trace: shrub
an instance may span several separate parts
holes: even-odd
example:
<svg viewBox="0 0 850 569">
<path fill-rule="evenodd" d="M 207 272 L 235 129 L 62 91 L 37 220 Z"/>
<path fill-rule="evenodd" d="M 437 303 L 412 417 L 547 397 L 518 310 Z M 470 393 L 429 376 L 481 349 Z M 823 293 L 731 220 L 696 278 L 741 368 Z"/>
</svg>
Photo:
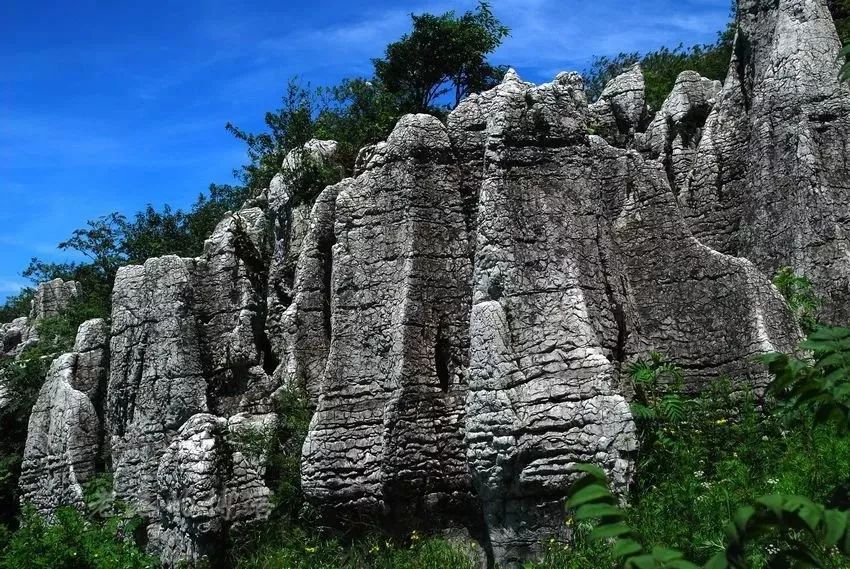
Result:
<svg viewBox="0 0 850 569">
<path fill-rule="evenodd" d="M 0 568 L 7 569 L 61 568 L 66 569 L 140 569 L 156 567 L 155 560 L 141 551 L 133 540 L 133 536 L 140 523 L 139 518 L 111 518 L 102 523 L 91 522 L 73 508 L 61 508 L 56 511 L 53 520 L 49 522 L 29 508 L 24 510 L 21 526 L 11 537 L 0 555 Z"/>
</svg>

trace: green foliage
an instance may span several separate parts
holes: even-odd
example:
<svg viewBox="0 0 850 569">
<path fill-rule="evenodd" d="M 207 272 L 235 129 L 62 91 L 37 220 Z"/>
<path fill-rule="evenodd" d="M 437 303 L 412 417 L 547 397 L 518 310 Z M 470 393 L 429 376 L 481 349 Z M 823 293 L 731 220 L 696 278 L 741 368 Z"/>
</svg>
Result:
<svg viewBox="0 0 850 569">
<path fill-rule="evenodd" d="M 844 44 L 850 43 L 850 0 L 826 0 L 837 29 L 840 41 Z"/>
<path fill-rule="evenodd" d="M 766 354 L 760 358 L 775 378 L 771 386 L 771 391 L 789 407 L 795 411 L 811 412 L 818 423 L 833 420 L 844 430 L 850 429 L 850 328 L 818 328 L 799 346 L 809 354 L 810 358 L 802 359 L 786 354 L 776 353 Z"/>
<path fill-rule="evenodd" d="M 297 526 L 289 527 L 278 526 L 271 527 L 259 539 L 260 545 L 251 552 L 236 558 L 234 566 L 238 569 L 270 569 L 274 568 L 303 569 L 471 569 L 477 566 L 473 561 L 473 550 L 471 545 L 451 542 L 441 538 L 426 538 L 414 532 L 404 541 L 389 540 L 385 537 L 375 536 L 351 542 L 345 542 L 323 536 L 321 532 Z"/>
<path fill-rule="evenodd" d="M 29 315 L 31 307 L 31 302 L 34 296 L 35 290 L 28 287 L 23 289 L 17 294 L 8 297 L 5 302 L 0 308 L 0 323 L 10 322 L 16 318 Z"/>
<path fill-rule="evenodd" d="M 791 566 L 846 567 L 850 556 L 848 472 L 850 465 L 850 441 L 845 435 L 850 424 L 846 394 L 850 361 L 850 329 L 827 329 L 814 330 L 801 346 L 811 357 L 800 359 L 782 354 L 770 354 L 762 358 L 775 378 L 769 391 L 782 402 L 776 409 L 766 400 L 763 411 L 756 409 L 751 398 L 732 396 L 730 386 L 721 381 L 690 402 L 687 416 L 677 423 L 639 422 L 642 430 L 665 430 L 664 443 L 642 448 L 629 507 L 620 508 L 598 467 L 582 468 L 588 474 L 578 482 L 568 506 L 575 508 L 574 521 L 599 520 L 590 536 L 613 540 L 611 553 L 619 557 L 624 567 L 693 567 L 696 562 L 708 568 L 779 567 Z M 664 363 L 660 356 L 631 366 L 637 384 L 652 385 Z M 666 547 L 646 548 L 645 543 L 662 543 Z"/>
<path fill-rule="evenodd" d="M 247 132 L 228 122 L 225 128 L 238 139 L 246 143 L 249 163 L 234 172 L 244 186 L 255 191 L 268 187 L 275 174 L 279 172 L 284 159 L 290 150 L 300 147 L 314 136 L 315 126 L 313 120 L 319 110 L 318 101 L 310 85 L 303 86 L 295 79 L 290 79 L 282 100 L 282 107 L 265 115 L 265 123 L 270 131 L 257 134 Z"/>
<path fill-rule="evenodd" d="M 669 443 L 669 433 L 674 432 L 677 426 L 687 418 L 689 406 L 692 402 L 682 397 L 680 393 L 684 376 L 680 367 L 665 360 L 664 356 L 657 352 L 651 352 L 648 360 L 638 359 L 627 367 L 627 374 L 631 379 L 634 392 L 631 408 L 633 416 L 641 429 L 641 447 L 645 449 Z"/>
<path fill-rule="evenodd" d="M 698 566 L 684 558 L 684 554 L 677 550 L 659 547 L 647 549 L 639 541 L 640 537 L 626 522 L 626 512 L 618 506 L 618 500 L 609 490 L 605 473 L 599 467 L 592 465 L 578 465 L 577 470 L 586 473 L 574 483 L 567 506 L 575 510 L 574 519 L 578 521 L 595 520 L 596 524 L 590 535 L 591 539 L 602 540 L 611 540 L 611 549 L 614 556 L 622 561 L 622 567 L 629 569 L 666 568 L 675 569 L 694 569 Z"/>
<path fill-rule="evenodd" d="M 725 528 L 726 545 L 703 566 L 707 569 L 747 569 L 752 566 L 750 562 L 751 541 L 763 541 L 766 535 L 777 532 L 784 538 L 771 547 L 759 547 L 764 555 L 764 561 L 769 567 L 790 566 L 790 562 L 796 561 L 812 567 L 827 567 L 840 553 L 850 560 L 850 512 L 826 508 L 805 497 L 773 494 L 759 497 L 753 505 L 740 508 Z M 617 498 L 610 492 L 604 471 L 594 465 L 580 465 L 576 468 L 586 474 L 574 483 L 567 506 L 574 509 L 574 519 L 580 521 L 592 520 L 596 523 L 591 535 L 591 539 L 608 540 L 613 554 L 625 569 L 648 569 L 652 568 L 697 569 L 698 565 L 686 559 L 684 553 L 676 549 L 655 546 L 649 549 L 641 543 L 639 534 L 627 523 L 627 512 L 619 506 Z"/>
<path fill-rule="evenodd" d="M 844 46 L 840 53 L 844 61 L 844 63 L 840 71 L 839 75 L 839 79 L 845 82 L 850 81 L 850 44 Z"/>
<path fill-rule="evenodd" d="M 791 267 L 781 267 L 771 280 L 785 299 L 795 318 L 804 332 L 809 333 L 817 327 L 817 311 L 821 304 L 819 297 L 814 292 L 811 281 L 807 277 L 796 275 Z"/>
<path fill-rule="evenodd" d="M 40 517 L 31 509 L 25 509 L 20 528 L 11 537 L 0 555 L 0 569 L 52 569 L 56 568 L 71 569 L 141 569 L 155 567 L 156 561 L 142 552 L 137 546 L 133 537 L 142 521 L 136 517 L 115 517 L 100 523 L 92 522 L 72 508 L 61 508 L 56 511 L 51 523 Z"/>
<path fill-rule="evenodd" d="M 398 97 L 405 109 L 411 112 L 431 112 L 437 100 L 448 93 L 453 92 L 455 106 L 470 92 L 486 89 L 499 82 L 506 69 L 492 66 L 486 59 L 503 41 L 510 31 L 493 14 L 488 3 L 480 1 L 476 10 L 457 17 L 455 13 L 411 15 L 413 27 L 412 32 L 387 46 L 384 58 L 373 60 L 376 76 L 384 85 L 388 92 Z"/>
</svg>

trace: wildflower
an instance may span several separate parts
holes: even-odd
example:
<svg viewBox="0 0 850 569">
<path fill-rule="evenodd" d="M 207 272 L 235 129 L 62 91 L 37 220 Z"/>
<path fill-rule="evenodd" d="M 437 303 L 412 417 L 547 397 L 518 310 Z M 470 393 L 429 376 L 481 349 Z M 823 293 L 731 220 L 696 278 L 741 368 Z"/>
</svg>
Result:
<svg viewBox="0 0 850 569">
<path fill-rule="evenodd" d="M 704 473 L 702 470 L 698 470 L 693 473 L 695 477 L 700 479 L 704 477 Z"/>
<path fill-rule="evenodd" d="M 317 550 L 317 548 L 315 547 L 305 547 L 305 551 L 308 553 L 315 553 Z"/>
<path fill-rule="evenodd" d="M 767 442 L 769 439 L 767 435 L 763 435 L 761 438 L 762 441 Z"/>
<path fill-rule="evenodd" d="M 727 423 L 727 420 L 724 418 L 722 418 L 715 421 L 717 425 L 722 425 Z"/>
<path fill-rule="evenodd" d="M 417 531 L 415 530 L 411 533 L 410 538 L 410 540 L 413 542 L 419 541 L 421 538 Z"/>
<path fill-rule="evenodd" d="M 766 482 L 771 485 L 775 485 L 778 484 L 778 480 L 773 478 L 769 478 Z"/>
</svg>

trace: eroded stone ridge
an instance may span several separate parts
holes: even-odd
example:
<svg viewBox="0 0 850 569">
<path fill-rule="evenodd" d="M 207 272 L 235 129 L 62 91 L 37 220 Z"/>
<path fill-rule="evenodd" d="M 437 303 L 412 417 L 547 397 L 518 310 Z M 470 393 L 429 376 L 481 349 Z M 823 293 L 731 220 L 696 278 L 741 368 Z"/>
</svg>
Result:
<svg viewBox="0 0 850 569">
<path fill-rule="evenodd" d="M 747 258 L 768 276 L 785 264 L 809 278 L 826 301 L 820 318 L 840 326 L 850 321 L 850 163 L 850 86 L 838 82 L 840 44 L 827 5 L 823 0 L 739 0 L 739 18 L 733 59 L 721 94 L 706 123 L 690 176 L 680 197 L 684 215 L 695 236 L 713 249 Z"/>
<path fill-rule="evenodd" d="M 446 129 L 437 118 L 426 115 L 409 115 L 401 119 L 386 143 L 379 144 L 372 152 L 362 174 L 338 188 L 332 254 L 330 344 L 317 407 L 304 448 L 302 487 L 327 514 L 341 519 L 366 516 L 394 522 L 389 526 L 399 531 L 449 517 L 469 515 L 471 487 L 463 451 L 464 404 L 468 345 L 468 305 L 471 269 L 459 177 Z"/>
<path fill-rule="evenodd" d="M 798 332 L 779 295 L 747 261 L 719 254 L 699 244 L 687 231 L 661 165 L 587 134 L 589 114 L 580 76 L 563 73 L 552 83 L 534 87 L 512 75 L 486 97 L 474 98 L 454 110 L 456 123 L 481 114 L 473 107 L 484 101 L 488 108 L 487 135 L 482 147 L 484 170 L 480 194 L 470 330 L 472 341 L 465 430 L 468 462 L 485 511 L 490 540 L 498 559 L 518 561 L 560 526 L 564 500 L 576 463 L 592 462 L 605 466 L 620 488 L 629 480 L 635 430 L 621 384 L 622 364 L 636 355 L 656 348 L 685 366 L 690 389 L 723 374 L 764 386 L 765 374 L 749 358 L 768 349 L 791 349 Z"/>
<path fill-rule="evenodd" d="M 64 312 L 75 298 L 79 296 L 80 292 L 80 288 L 79 283 L 72 281 L 64 281 L 58 278 L 53 280 L 39 284 L 32 304 L 31 319 L 36 320 L 44 318 L 50 318 L 58 316 Z"/>
<path fill-rule="evenodd" d="M 768 378 L 752 356 L 769 351 L 793 351 L 801 333 L 768 276 L 781 263 L 806 273 L 828 297 L 826 315 L 838 323 L 850 313 L 847 296 L 848 116 L 850 92 L 835 81 L 837 40 L 823 0 L 741 0 L 736 53 L 725 86 L 685 71 L 654 118 L 646 107 L 642 72 L 635 66 L 607 86 L 600 101 L 588 104 L 580 76 L 568 72 L 538 87 L 509 72 L 500 86 L 464 100 L 443 123 L 428 115 L 405 115 L 387 140 L 361 150 L 352 176 L 324 189 L 311 204 L 298 181 L 282 174 L 268 188 L 219 224 L 199 258 L 162 257 L 118 271 L 109 342 L 103 321 L 83 324 L 73 352 L 56 359 L 33 410 L 21 484 L 26 498 L 47 514 L 58 505 L 81 506 L 82 486 L 98 469 L 101 444 L 110 450 L 116 495 L 147 519 L 150 547 L 168 566 L 221 555 L 231 535 L 270 512 L 263 459 L 241 445 L 245 436 L 273 425 L 273 396 L 278 389 L 304 389 L 315 411 L 302 452 L 302 488 L 327 523 L 378 522 L 391 532 L 468 528 L 492 558 L 508 565 L 529 558 L 546 537 L 565 534 L 563 505 L 578 463 L 591 462 L 606 468 L 618 492 L 628 486 L 636 448 L 625 368 L 634 358 L 656 349 L 684 368 L 684 388 L 695 391 L 726 375 L 735 390 L 762 390 Z M 331 162 L 337 147 L 332 141 L 312 141 L 282 165 L 286 173 L 307 156 Z M 38 298 L 38 315 L 56 314 L 74 287 L 51 283 Z M 3 326 L 4 354 L 28 341 L 28 319 Z"/>
<path fill-rule="evenodd" d="M 41 513 L 48 515 L 59 506 L 83 507 L 83 485 L 95 475 L 102 439 L 101 421 L 94 403 L 99 403 L 105 380 L 108 338 L 108 328 L 102 319 L 86 321 L 80 326 L 74 351 L 63 355 L 53 361 L 30 416 L 20 478 L 23 503 L 30 503 Z"/>
<path fill-rule="evenodd" d="M 167 563 L 196 559 L 232 530 L 235 518 L 227 517 L 220 505 L 198 504 L 196 508 L 186 507 L 200 487 L 218 497 L 232 497 L 245 484 L 255 498 L 245 503 L 253 513 L 243 518 L 261 519 L 268 511 L 268 493 L 255 490 L 262 485 L 262 472 L 239 477 L 237 457 L 228 452 L 220 471 L 206 472 L 202 449 L 220 444 L 210 433 L 215 425 L 224 424 L 234 416 L 265 417 L 271 410 L 271 397 L 277 387 L 267 372 L 272 355 L 264 332 L 266 271 L 269 265 L 267 219 L 264 210 L 250 206 L 226 217 L 207 242 L 202 257 L 191 259 L 169 256 L 148 260 L 144 265 L 121 268 L 116 279 L 113 301 L 110 377 L 105 412 L 110 439 L 116 497 L 128 503 L 152 522 L 148 529 L 153 546 L 162 552 Z M 224 472 L 232 472 L 233 478 L 224 478 Z"/>
</svg>

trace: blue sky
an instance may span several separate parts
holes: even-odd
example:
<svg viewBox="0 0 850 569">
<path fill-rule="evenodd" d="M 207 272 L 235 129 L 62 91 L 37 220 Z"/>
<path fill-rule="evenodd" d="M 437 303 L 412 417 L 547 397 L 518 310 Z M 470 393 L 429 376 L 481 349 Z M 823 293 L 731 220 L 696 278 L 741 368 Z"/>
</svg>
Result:
<svg viewBox="0 0 850 569">
<path fill-rule="evenodd" d="M 212 182 L 232 182 L 232 170 L 244 161 L 244 147 L 223 130 L 227 120 L 249 130 L 260 129 L 264 111 L 276 108 L 285 83 L 295 74 L 317 85 L 371 72 L 370 59 L 381 55 L 383 47 L 409 29 L 409 13 L 472 9 L 475 0 L 427 0 L 395 1 L 313 0 L 309 2 L 212 1 L 124 2 L 3 0 L 0 10 L 0 300 L 26 284 L 20 273 L 32 256 L 61 261 L 56 244 L 89 219 L 115 211 L 131 214 L 148 204 L 186 207 Z M 493 58 L 495 63 L 513 65 L 524 79 L 542 83 L 562 70 L 583 70 L 595 55 L 711 41 L 728 18 L 729 0 L 492 0 L 493 10 L 513 31 Z"/>
</svg>

